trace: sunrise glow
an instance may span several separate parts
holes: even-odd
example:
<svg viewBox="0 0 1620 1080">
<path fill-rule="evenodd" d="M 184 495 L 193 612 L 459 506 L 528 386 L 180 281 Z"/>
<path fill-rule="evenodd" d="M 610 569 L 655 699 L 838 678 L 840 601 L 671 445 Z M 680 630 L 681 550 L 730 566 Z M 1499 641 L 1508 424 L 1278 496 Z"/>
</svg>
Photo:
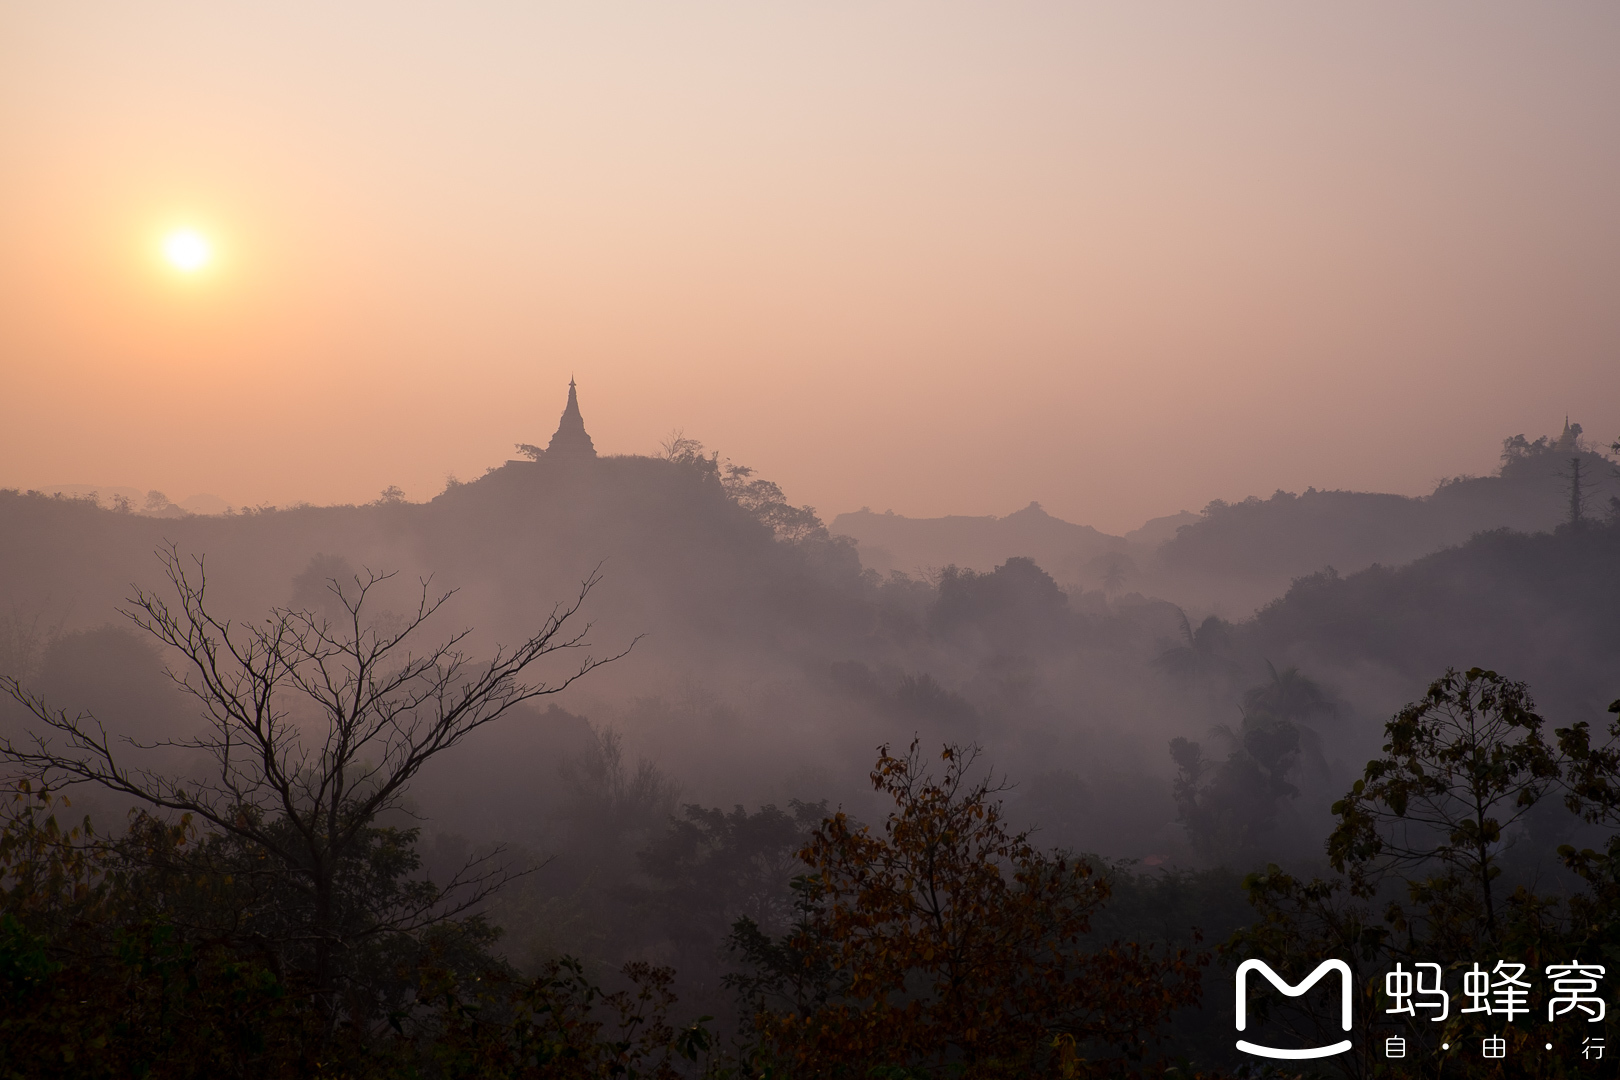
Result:
<svg viewBox="0 0 1620 1080">
<path fill-rule="evenodd" d="M 165 238 L 163 246 L 164 257 L 172 267 L 186 274 L 194 273 L 204 268 L 211 262 L 213 254 L 212 246 L 204 236 L 190 228 L 173 232 Z"/>
<path fill-rule="evenodd" d="M 1597 1077 L 1620 1022 L 1620 2 L 1381 0 L 495 2 L 0 3 L 0 962 L 3 1000 L 0 1078 L 53 1075 L 332 1074 L 386 1080 L 477 1060 L 490 1075 L 1030 1077 L 1196 1075 Z"/>
</svg>

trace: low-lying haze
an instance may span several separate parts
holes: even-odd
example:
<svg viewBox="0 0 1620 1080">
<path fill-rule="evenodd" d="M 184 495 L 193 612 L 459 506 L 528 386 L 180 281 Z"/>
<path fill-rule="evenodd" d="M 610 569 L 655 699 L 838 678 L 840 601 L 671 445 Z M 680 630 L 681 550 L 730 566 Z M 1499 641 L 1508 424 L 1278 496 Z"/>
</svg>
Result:
<svg viewBox="0 0 1620 1080">
<path fill-rule="evenodd" d="M 1458 1049 L 1501 1028 L 1489 1014 L 1439 1024 L 1373 1002 L 1403 961 L 1458 977 L 1488 949 L 1499 971 L 1615 952 L 1620 913 L 1620 6 L 1601 2 L 1096 4 L 523 2 L 228 5 L 161 0 L 134 5 L 0 4 L 0 969 L 0 1074 L 407 1076 L 456 1070 L 688 1077 L 867 1075 L 1250 1075 L 1228 1011 L 1240 957 L 1303 975 L 1302 958 L 1349 956 L 1366 1023 L 1322 1067 L 1381 1076 L 1398 1030 L 1418 1073 L 1475 1074 Z M 1565 1076 L 1587 1023 L 1538 1023 L 1531 999 L 1510 1067 Z M 1283 1000 L 1255 1009 L 1257 1041 L 1351 1027 Z"/>
</svg>

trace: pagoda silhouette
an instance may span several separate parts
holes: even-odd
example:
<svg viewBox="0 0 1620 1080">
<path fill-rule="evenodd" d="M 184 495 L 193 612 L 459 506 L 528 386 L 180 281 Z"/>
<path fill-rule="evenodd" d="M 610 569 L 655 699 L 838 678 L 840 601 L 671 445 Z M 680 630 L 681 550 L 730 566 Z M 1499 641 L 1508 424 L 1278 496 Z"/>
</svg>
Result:
<svg viewBox="0 0 1620 1080">
<path fill-rule="evenodd" d="M 576 384 L 571 376 L 569 386 L 567 403 L 560 419 L 559 424 L 546 449 L 546 458 L 595 458 L 597 454 L 592 440 L 585 428 L 578 402 Z"/>
</svg>

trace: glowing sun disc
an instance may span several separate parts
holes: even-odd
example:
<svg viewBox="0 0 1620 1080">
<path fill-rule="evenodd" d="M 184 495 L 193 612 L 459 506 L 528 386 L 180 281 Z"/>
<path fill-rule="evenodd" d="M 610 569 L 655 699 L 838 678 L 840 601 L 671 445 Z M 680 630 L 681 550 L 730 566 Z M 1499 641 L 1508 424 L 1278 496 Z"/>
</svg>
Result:
<svg viewBox="0 0 1620 1080">
<path fill-rule="evenodd" d="M 212 257 L 212 249 L 207 239 L 195 231 L 187 229 L 172 233 L 165 239 L 163 247 L 165 257 L 172 266 L 185 273 L 192 273 L 206 266 Z"/>
</svg>

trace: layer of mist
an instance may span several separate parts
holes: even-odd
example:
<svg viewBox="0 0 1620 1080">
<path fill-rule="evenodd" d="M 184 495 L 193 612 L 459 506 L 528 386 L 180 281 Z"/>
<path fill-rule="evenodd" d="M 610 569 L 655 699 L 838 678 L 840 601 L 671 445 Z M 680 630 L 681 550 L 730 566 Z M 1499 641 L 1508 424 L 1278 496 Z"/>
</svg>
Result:
<svg viewBox="0 0 1620 1080">
<path fill-rule="evenodd" d="M 210 602 L 239 621 L 285 606 L 342 616 L 333 588 L 365 569 L 396 574 L 381 587 L 385 608 L 408 613 L 423 590 L 454 593 L 432 624 L 441 636 L 470 627 L 473 653 L 521 640 L 596 573 L 584 611 L 596 655 L 631 652 L 541 707 L 522 707 L 436 759 L 410 790 L 408 823 L 420 824 L 430 869 L 499 843 L 540 868 L 494 901 L 508 956 L 525 965 L 569 949 L 609 961 L 638 955 L 679 962 L 689 983 L 717 995 L 717 943 L 746 899 L 697 897 L 665 919 L 648 915 L 671 844 L 726 828 L 776 829 L 772 858 L 784 859 L 818 807 L 842 806 L 858 818 L 880 812 L 866 778 L 878 745 L 973 743 L 1009 782 L 1009 814 L 1050 844 L 1161 868 L 1320 863 L 1329 807 L 1377 749 L 1383 722 L 1446 667 L 1490 666 L 1528 681 L 1556 720 L 1595 719 L 1620 685 L 1620 527 L 1603 520 L 1602 490 L 1570 487 L 1572 460 L 1595 485 L 1614 475 L 1609 459 L 1578 444 L 1578 431 L 1559 440 L 1509 439 L 1498 475 L 1447 481 L 1425 498 L 1316 490 L 1211 505 L 1117 537 L 1052 518 L 1035 505 L 1004 518 L 907 519 L 863 510 L 825 525 L 767 481 L 676 438 L 661 457 L 530 452 L 418 505 L 389 492 L 372 505 L 256 509 L 226 514 L 145 513 L 85 496 L 0 491 L 0 664 L 56 708 L 90 712 L 117 736 L 148 743 L 189 730 L 195 707 L 163 674 L 169 659 L 118 615 L 133 586 L 162 592 L 154 551 L 171 545 L 206 568 Z M 86 791 L 83 806 L 116 818 L 126 804 Z M 9 702 L 0 720 L 13 735 L 26 725 Z M 150 751 L 172 767 L 189 767 L 171 751 Z"/>
</svg>

